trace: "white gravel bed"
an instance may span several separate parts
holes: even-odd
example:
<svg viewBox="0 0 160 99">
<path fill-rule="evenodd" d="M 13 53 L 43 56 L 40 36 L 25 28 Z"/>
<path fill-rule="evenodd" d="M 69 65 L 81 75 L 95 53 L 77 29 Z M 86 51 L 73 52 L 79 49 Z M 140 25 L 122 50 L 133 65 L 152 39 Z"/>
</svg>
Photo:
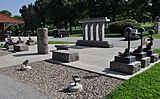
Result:
<svg viewBox="0 0 160 99">
<path fill-rule="evenodd" d="M 112 90 L 123 82 L 123 80 L 118 79 L 105 76 L 99 74 L 93 73 L 86 71 L 69 67 L 51 63 L 44 61 L 38 61 L 40 62 L 29 63 L 30 66 L 32 66 L 32 68 L 31 70 L 23 71 L 18 71 L 17 68 L 20 68 L 21 65 L 8 67 L 2 68 L 0 69 L 0 73 L 8 76 L 17 80 L 18 81 L 23 82 L 23 83 L 33 87 L 35 89 L 47 95 L 49 95 L 57 98 L 58 99 L 100 99 L 102 98 Z M 80 76 L 81 80 L 81 82 L 80 82 L 83 86 L 83 90 L 78 92 L 68 92 L 65 90 L 69 84 L 69 83 L 73 81 L 72 79 L 72 75 L 76 75 L 77 74 Z"/>
<path fill-rule="evenodd" d="M 0 49 L 0 56 L 4 56 L 12 53 L 13 52 L 4 51 Z"/>
</svg>

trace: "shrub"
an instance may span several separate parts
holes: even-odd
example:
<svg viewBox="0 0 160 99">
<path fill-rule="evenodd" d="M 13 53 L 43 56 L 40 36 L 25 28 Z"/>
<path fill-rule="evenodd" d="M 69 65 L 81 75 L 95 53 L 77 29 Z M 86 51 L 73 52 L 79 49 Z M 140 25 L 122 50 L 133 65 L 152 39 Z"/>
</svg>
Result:
<svg viewBox="0 0 160 99">
<path fill-rule="evenodd" d="M 140 26 L 140 24 L 135 20 L 129 19 L 127 19 L 125 20 L 113 22 L 109 24 L 109 32 L 114 33 L 119 33 L 123 34 L 124 32 L 125 27 L 129 27 L 127 26 L 134 28 L 139 28 Z"/>
</svg>

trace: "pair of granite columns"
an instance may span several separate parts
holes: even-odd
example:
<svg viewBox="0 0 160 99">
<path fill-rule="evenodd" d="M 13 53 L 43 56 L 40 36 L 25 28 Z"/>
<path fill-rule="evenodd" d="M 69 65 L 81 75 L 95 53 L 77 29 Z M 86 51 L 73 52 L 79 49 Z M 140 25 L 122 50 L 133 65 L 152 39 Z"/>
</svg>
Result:
<svg viewBox="0 0 160 99">
<path fill-rule="evenodd" d="M 84 32 L 83 36 L 83 40 L 90 40 L 99 41 L 103 41 L 104 37 L 105 29 L 105 23 L 103 22 L 99 22 L 101 23 L 83 23 L 82 27 L 83 25 L 83 34 Z"/>
</svg>

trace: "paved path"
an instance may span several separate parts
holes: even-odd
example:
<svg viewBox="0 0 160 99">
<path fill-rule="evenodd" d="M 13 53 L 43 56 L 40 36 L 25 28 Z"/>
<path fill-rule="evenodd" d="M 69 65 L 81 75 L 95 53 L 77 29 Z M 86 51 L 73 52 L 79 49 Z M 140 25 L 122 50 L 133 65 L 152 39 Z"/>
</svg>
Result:
<svg viewBox="0 0 160 99">
<path fill-rule="evenodd" d="M 103 40 L 108 41 L 110 41 L 108 42 L 114 44 L 115 47 L 126 47 L 127 45 L 127 41 L 124 41 L 124 38 L 106 38 Z M 59 38 L 54 38 L 50 36 L 49 38 L 48 36 L 48 40 L 51 41 L 61 41 L 72 42 L 76 42 L 78 40 L 82 40 L 82 37 L 73 37 Z M 138 46 L 139 44 L 140 46 L 140 40 L 133 40 L 135 41 L 131 41 L 131 47 L 134 48 Z M 159 39 L 155 39 L 154 41 L 153 48 L 160 48 L 160 40 Z M 26 37 L 22 37 L 21 36 L 22 40 L 27 41 L 28 38 Z M 37 41 L 37 38 L 36 37 L 32 37 L 33 40 Z M 19 37 L 13 37 L 16 42 L 18 38 Z"/>
<path fill-rule="evenodd" d="M 22 83 L 20 83 L 14 80 L 13 79 L 6 76 L 0 74 L 0 99 L 54 99 L 41 93 L 35 90 L 29 86 L 26 85 Z"/>
</svg>

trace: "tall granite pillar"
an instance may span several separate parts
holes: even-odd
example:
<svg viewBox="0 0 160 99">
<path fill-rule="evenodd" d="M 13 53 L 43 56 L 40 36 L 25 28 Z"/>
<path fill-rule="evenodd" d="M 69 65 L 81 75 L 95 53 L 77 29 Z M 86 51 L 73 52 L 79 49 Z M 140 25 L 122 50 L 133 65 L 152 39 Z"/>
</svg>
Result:
<svg viewBox="0 0 160 99">
<path fill-rule="evenodd" d="M 38 48 L 38 53 L 41 54 L 48 54 L 48 29 L 46 28 L 38 28 L 37 31 L 37 48 L 38 46 L 37 50 Z"/>
<path fill-rule="evenodd" d="M 88 23 L 88 40 L 91 40 L 91 23 Z"/>
<path fill-rule="evenodd" d="M 88 33 L 88 24 L 84 23 L 82 24 L 83 30 L 83 40 L 87 40 L 88 38 L 87 31 Z"/>
<path fill-rule="evenodd" d="M 99 39 L 99 25 L 100 24 L 96 23 L 96 39 L 97 37 L 96 41 L 100 40 Z"/>
<path fill-rule="evenodd" d="M 154 30 L 157 35 L 160 31 L 160 19 L 157 15 L 154 19 Z"/>
<path fill-rule="evenodd" d="M 90 40 L 93 40 L 94 35 L 93 34 L 94 30 L 93 32 L 93 23 L 89 23 L 91 24 L 90 29 Z"/>
<path fill-rule="evenodd" d="M 104 28 L 104 23 L 100 22 L 102 23 L 99 23 L 99 41 L 103 41 L 104 37 L 104 31 L 105 33 Z"/>
<path fill-rule="evenodd" d="M 102 37 L 101 35 L 102 38 L 101 38 L 103 42 L 105 34 L 105 23 L 102 23 L 102 35 L 101 33 Z"/>
<path fill-rule="evenodd" d="M 98 27 L 97 23 L 93 23 L 93 40 L 97 41 L 98 39 Z"/>
</svg>

